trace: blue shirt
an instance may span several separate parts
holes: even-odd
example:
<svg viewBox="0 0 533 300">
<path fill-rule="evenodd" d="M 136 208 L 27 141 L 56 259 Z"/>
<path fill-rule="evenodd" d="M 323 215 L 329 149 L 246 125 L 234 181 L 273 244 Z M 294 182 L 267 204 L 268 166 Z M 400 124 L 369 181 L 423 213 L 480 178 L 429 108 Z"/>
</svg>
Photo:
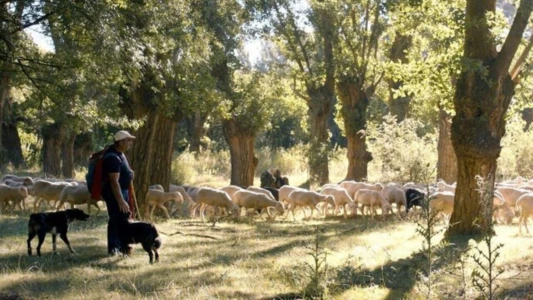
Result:
<svg viewBox="0 0 533 300">
<path fill-rule="evenodd" d="M 109 179 L 109 173 L 119 173 L 119 185 L 122 190 L 126 190 L 128 189 L 133 178 L 133 171 L 130 167 L 126 157 L 122 152 L 117 151 L 115 147 L 111 145 L 111 147 L 104 157 L 102 169 L 103 173 L 104 184 L 102 188 L 103 192 L 107 190 L 110 191 L 111 187 Z"/>
</svg>

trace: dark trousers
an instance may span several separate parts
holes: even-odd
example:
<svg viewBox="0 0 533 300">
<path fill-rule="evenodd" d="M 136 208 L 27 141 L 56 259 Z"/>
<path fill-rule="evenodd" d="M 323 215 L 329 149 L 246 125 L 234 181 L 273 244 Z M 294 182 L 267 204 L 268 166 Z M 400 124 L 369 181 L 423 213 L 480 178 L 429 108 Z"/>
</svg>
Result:
<svg viewBox="0 0 533 300">
<path fill-rule="evenodd" d="M 106 203 L 109 218 L 108 222 L 107 231 L 107 237 L 108 253 L 110 253 L 115 249 L 120 249 L 121 245 L 119 240 L 118 235 L 117 227 L 120 221 L 128 220 L 129 216 L 129 212 L 125 213 L 121 212 L 118 205 L 117 201 L 113 194 L 111 190 L 105 190 L 105 188 L 102 192 L 102 196 Z M 128 190 L 121 190 L 122 195 L 124 200 L 128 203 Z"/>
</svg>

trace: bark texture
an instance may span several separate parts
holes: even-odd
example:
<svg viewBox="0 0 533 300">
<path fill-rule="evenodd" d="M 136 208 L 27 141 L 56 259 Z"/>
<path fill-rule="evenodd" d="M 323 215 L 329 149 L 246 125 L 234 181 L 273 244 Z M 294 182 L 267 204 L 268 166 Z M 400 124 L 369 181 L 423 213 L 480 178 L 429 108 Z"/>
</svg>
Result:
<svg viewBox="0 0 533 300">
<path fill-rule="evenodd" d="M 224 136 L 230 148 L 231 164 L 231 179 L 230 184 L 239 186 L 245 188 L 254 184 L 254 172 L 259 160 L 254 156 L 254 144 L 255 138 L 254 133 L 250 132 L 245 128 L 240 127 L 238 123 L 231 119 L 223 121 L 223 128 Z"/>
<path fill-rule="evenodd" d="M 43 164 L 43 171 L 47 177 L 60 177 L 62 173 L 61 170 L 61 148 L 64 132 L 65 131 L 63 125 L 58 123 L 55 123 L 43 126 L 42 131 L 43 146 L 42 150 Z"/>
<path fill-rule="evenodd" d="M 444 110 L 439 105 L 439 129 L 438 152 L 438 156 L 437 179 L 441 179 L 445 181 L 449 184 L 454 183 L 457 179 L 457 159 L 452 143 L 450 135 L 451 135 L 451 125 L 452 119 L 450 115 Z"/>
<path fill-rule="evenodd" d="M 411 96 L 401 96 L 395 95 L 395 92 L 401 89 L 403 85 L 403 80 L 388 79 L 389 87 L 389 110 L 392 115 L 396 116 L 397 122 L 401 122 L 407 117 L 411 100 Z M 391 48 L 390 57 L 391 62 L 402 64 L 407 64 L 409 61 L 406 53 L 412 44 L 412 36 L 402 35 L 401 33 L 397 33 Z"/>
</svg>

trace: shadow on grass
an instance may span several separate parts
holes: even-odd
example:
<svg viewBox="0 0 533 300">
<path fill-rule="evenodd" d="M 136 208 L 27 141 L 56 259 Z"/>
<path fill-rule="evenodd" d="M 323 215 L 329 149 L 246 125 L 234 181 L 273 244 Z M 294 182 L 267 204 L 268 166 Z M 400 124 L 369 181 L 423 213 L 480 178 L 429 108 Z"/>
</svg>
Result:
<svg viewBox="0 0 533 300">
<path fill-rule="evenodd" d="M 427 261 L 425 253 L 418 252 L 405 259 L 401 259 L 387 263 L 378 268 L 371 270 L 359 268 L 350 265 L 346 265 L 336 270 L 335 281 L 339 284 L 331 289 L 333 294 L 339 294 L 355 286 L 362 287 L 368 287 L 378 285 L 387 288 L 391 290 L 385 299 L 404 299 L 407 295 L 415 286 L 419 277 L 419 271 L 425 270 Z M 432 269 L 440 269 L 455 263 L 462 253 L 468 250 L 468 241 L 471 237 L 460 237 L 450 241 L 435 252 L 436 259 L 433 263 Z"/>
<path fill-rule="evenodd" d="M 533 283 L 529 282 L 525 282 L 527 283 L 524 283 L 509 289 L 505 289 L 498 293 L 497 294 L 497 298 L 500 299 L 506 299 L 510 300 L 519 299 L 533 299 Z"/>
</svg>

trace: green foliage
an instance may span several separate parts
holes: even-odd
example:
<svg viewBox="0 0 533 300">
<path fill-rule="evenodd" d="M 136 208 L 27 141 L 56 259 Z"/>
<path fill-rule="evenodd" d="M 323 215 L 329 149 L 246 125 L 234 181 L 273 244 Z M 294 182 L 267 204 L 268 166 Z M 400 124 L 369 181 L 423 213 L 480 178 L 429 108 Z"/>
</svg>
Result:
<svg viewBox="0 0 533 300">
<path fill-rule="evenodd" d="M 530 162 L 533 160 L 533 147 L 530 142 L 533 138 L 533 130 L 531 127 L 528 131 L 524 131 L 525 123 L 520 117 L 519 115 L 513 115 L 507 120 L 506 133 L 502 139 L 502 150 L 497 162 L 498 167 L 497 172 L 497 179 L 502 180 L 516 177 L 518 175 L 529 178 L 533 176 L 533 167 Z"/>
<path fill-rule="evenodd" d="M 231 168 L 230 161 L 230 156 L 228 151 L 222 151 L 214 152 L 208 151 L 204 152 L 196 159 L 193 154 L 188 151 L 184 151 L 175 157 L 172 162 L 171 175 L 171 182 L 177 184 L 189 184 L 196 181 L 201 176 L 219 176 L 227 178 L 229 177 Z"/>
<path fill-rule="evenodd" d="M 329 253 L 329 250 L 323 246 L 322 236 L 321 236 L 319 227 L 315 225 L 315 237 L 312 243 L 306 245 L 307 253 L 311 258 L 311 263 L 305 262 L 307 278 L 310 280 L 303 293 L 312 297 L 312 298 L 321 299 L 327 298 L 328 288 L 327 289 L 328 271 L 327 257 Z"/>
<path fill-rule="evenodd" d="M 402 122 L 397 124 L 394 117 L 389 115 L 384 117 L 383 123 L 379 124 L 370 123 L 367 132 L 367 138 L 369 150 L 372 154 L 374 159 L 369 164 L 369 181 L 398 182 L 424 182 L 425 171 L 428 166 L 435 166 L 437 161 L 437 142 L 435 134 L 427 133 L 419 136 L 418 132 L 424 127 L 422 123 L 412 119 L 406 119 Z"/>
</svg>

